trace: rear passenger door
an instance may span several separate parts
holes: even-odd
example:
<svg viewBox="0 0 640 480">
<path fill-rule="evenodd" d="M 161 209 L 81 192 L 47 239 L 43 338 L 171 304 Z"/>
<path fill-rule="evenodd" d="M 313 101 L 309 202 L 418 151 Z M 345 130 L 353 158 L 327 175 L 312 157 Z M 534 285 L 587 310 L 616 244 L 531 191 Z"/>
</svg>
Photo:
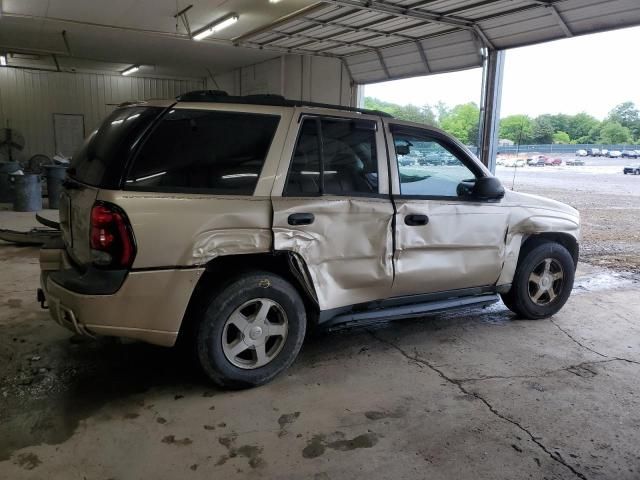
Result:
<svg viewBox="0 0 640 480">
<path fill-rule="evenodd" d="M 320 308 L 325 310 L 389 297 L 393 280 L 392 256 L 393 252 L 392 227 L 393 211 L 388 188 L 388 170 L 381 121 L 377 118 L 363 115 L 325 116 L 298 110 L 294 116 L 274 187 L 272 198 L 274 213 L 273 229 L 275 249 L 295 252 L 303 258 L 314 284 Z"/>
</svg>

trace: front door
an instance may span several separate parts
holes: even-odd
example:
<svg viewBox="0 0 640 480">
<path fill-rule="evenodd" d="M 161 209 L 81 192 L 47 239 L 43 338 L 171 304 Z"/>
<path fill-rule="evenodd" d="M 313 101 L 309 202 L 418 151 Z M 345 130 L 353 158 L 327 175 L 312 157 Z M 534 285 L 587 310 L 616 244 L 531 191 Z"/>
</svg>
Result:
<svg viewBox="0 0 640 480">
<path fill-rule="evenodd" d="M 494 285 L 500 276 L 504 259 L 508 209 L 502 207 L 499 202 L 472 201 L 458 196 L 460 182 L 488 174 L 486 170 L 461 147 L 437 131 L 389 123 L 387 130 L 394 200 L 396 207 L 396 248 L 394 256 L 395 278 L 391 295 L 398 296 L 438 292 Z"/>
<path fill-rule="evenodd" d="M 296 111 L 287 145 L 294 145 L 292 151 L 284 151 L 272 198 L 274 212 L 273 227 L 275 249 L 293 251 L 303 258 L 313 281 L 321 310 L 325 310 L 385 298 L 390 295 L 393 278 L 392 254 L 393 250 L 392 227 L 394 212 L 388 191 L 388 170 L 381 119 L 364 115 L 350 116 L 319 116 L 303 111 Z"/>
</svg>

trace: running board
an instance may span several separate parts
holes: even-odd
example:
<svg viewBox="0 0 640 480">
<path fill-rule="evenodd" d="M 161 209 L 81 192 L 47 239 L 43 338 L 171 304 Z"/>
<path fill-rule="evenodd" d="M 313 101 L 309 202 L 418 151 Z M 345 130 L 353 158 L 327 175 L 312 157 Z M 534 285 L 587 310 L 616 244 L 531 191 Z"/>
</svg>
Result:
<svg viewBox="0 0 640 480">
<path fill-rule="evenodd" d="M 373 310 L 345 313 L 337 315 L 321 325 L 328 329 L 332 329 L 339 326 L 341 328 L 352 326 L 361 326 L 394 320 L 418 317 L 427 314 L 454 310 L 463 308 L 476 307 L 484 307 L 495 303 L 499 301 L 499 296 L 494 294 L 486 294 L 469 297 L 464 297 L 405 305 L 377 309 Z"/>
</svg>

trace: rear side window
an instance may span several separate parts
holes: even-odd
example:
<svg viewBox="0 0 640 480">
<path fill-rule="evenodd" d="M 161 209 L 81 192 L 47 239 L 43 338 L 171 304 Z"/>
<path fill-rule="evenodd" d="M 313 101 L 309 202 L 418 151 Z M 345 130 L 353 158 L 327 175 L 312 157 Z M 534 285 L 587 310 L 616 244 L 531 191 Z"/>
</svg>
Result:
<svg viewBox="0 0 640 480">
<path fill-rule="evenodd" d="M 241 195 L 252 195 L 254 191 L 279 122 L 279 116 L 231 112 L 175 109 L 169 112 L 142 146 L 127 176 L 125 188 L 138 190 Z"/>
<path fill-rule="evenodd" d="M 71 177 L 83 183 L 104 188 L 118 188 L 124 173 L 126 162 L 141 136 L 155 119 L 162 113 L 163 109 L 158 107 L 127 107 L 114 110 L 104 121 L 101 126 L 89 135 L 80 149 L 74 154 L 69 171 Z"/>
<path fill-rule="evenodd" d="M 376 146 L 376 123 L 372 121 L 328 118 L 308 118 L 303 121 L 289 171 L 284 194 L 288 196 L 315 196 L 324 194 L 345 196 L 374 194 L 378 193 L 378 170 Z"/>
</svg>

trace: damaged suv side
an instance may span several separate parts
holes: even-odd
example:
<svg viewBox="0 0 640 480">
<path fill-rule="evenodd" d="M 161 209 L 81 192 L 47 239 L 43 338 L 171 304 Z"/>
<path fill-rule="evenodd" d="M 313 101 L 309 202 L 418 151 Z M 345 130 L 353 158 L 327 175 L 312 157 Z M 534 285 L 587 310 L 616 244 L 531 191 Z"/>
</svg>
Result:
<svg viewBox="0 0 640 480">
<path fill-rule="evenodd" d="M 128 337 L 170 347 L 179 339 L 193 347 L 204 370 L 214 382 L 227 386 L 253 386 L 267 382 L 294 362 L 309 327 L 391 318 L 403 318 L 456 308 L 488 305 L 501 299 L 520 316 L 533 319 L 548 317 L 563 307 L 571 292 L 578 255 L 579 217 L 575 209 L 552 200 L 508 191 L 463 145 L 440 130 L 397 120 L 379 112 L 296 102 L 273 96 L 230 97 L 222 92 L 191 92 L 171 102 L 151 102 L 119 107 L 92 133 L 73 160 L 61 199 L 60 214 L 63 241 L 41 249 L 42 286 L 54 321 L 80 334 Z"/>
</svg>

